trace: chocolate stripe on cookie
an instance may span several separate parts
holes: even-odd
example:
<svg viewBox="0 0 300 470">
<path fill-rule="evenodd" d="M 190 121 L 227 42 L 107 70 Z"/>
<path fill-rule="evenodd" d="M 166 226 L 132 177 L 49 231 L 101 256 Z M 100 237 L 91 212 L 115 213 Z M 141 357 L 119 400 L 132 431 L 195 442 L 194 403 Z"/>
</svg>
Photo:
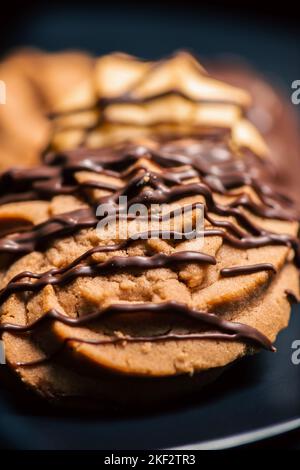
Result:
<svg viewBox="0 0 300 470">
<path fill-rule="evenodd" d="M 259 263 L 259 264 L 251 265 L 237 266 L 225 268 L 223 268 L 220 272 L 223 277 L 231 277 L 248 274 L 251 274 L 263 271 L 271 271 L 276 274 L 276 270 L 272 263 Z"/>
<path fill-rule="evenodd" d="M 267 200 L 263 204 L 259 205 L 251 200 L 247 195 L 240 196 L 228 206 L 221 205 L 215 202 L 211 189 L 207 183 L 180 184 L 176 179 L 176 168 L 171 172 L 169 168 L 169 174 L 175 174 L 175 179 L 171 188 L 167 187 L 162 176 L 149 172 L 145 172 L 134 175 L 122 189 L 117 189 L 110 195 L 102 197 L 97 203 L 106 202 L 114 205 L 121 195 L 127 195 L 129 199 L 128 204 L 141 202 L 145 204 L 158 203 L 167 203 L 187 196 L 200 195 L 205 197 L 206 207 L 206 217 L 213 225 L 231 227 L 237 234 L 241 233 L 238 227 L 227 221 L 216 221 L 210 217 L 209 212 L 224 216 L 233 216 L 245 230 L 256 236 L 257 240 L 251 240 L 254 246 L 262 246 L 268 244 L 284 244 L 292 246 L 299 259 L 299 241 L 294 237 L 288 235 L 271 233 L 261 229 L 252 222 L 238 206 L 243 206 L 255 214 L 267 218 L 276 218 L 284 220 L 297 220 L 296 210 L 290 203 L 273 192 L 271 188 L 264 184 L 259 185 Z M 0 251 L 25 253 L 35 249 L 40 249 L 45 240 L 50 240 L 54 237 L 73 233 L 83 228 L 92 227 L 97 224 L 97 219 L 93 214 L 92 208 L 59 215 L 59 219 L 50 219 L 45 223 L 21 234 L 0 239 Z M 50 163 L 64 163 L 58 167 L 62 180 L 57 185 L 57 171 L 55 178 L 56 186 L 53 190 L 53 168 L 49 167 L 51 176 L 48 181 L 44 181 L 48 174 L 46 169 L 34 170 L 21 170 L 6 172 L 1 178 L 3 191 L 11 191 L 12 200 L 19 199 L 21 195 L 13 191 L 24 183 L 43 182 L 43 195 L 49 197 L 54 194 L 64 194 L 64 170 L 65 158 L 70 159 L 68 154 L 61 159 Z M 77 163 L 95 160 L 96 165 L 103 159 L 102 166 L 111 166 L 128 164 L 144 155 L 151 156 L 160 163 L 165 157 L 173 166 L 178 160 L 177 156 L 166 157 L 162 154 L 138 147 L 134 150 L 125 147 L 124 152 L 108 150 L 109 156 L 102 150 L 92 152 L 79 150 L 78 154 L 74 151 L 72 157 Z M 224 160 L 214 159 L 210 164 L 211 170 L 210 175 L 214 173 L 214 180 L 218 180 L 223 187 L 222 178 L 224 174 Z M 230 155 L 230 172 L 232 166 L 237 165 L 238 173 L 243 175 L 247 171 L 247 167 L 241 166 L 241 162 Z M 179 157 L 180 163 L 189 164 L 192 169 L 197 169 L 197 157 Z M 89 187 L 103 188 L 105 184 L 90 181 L 86 183 L 76 183 L 79 190 Z M 39 189 L 34 189 L 36 199 L 40 199 Z M 21 193 L 25 198 L 30 194 L 26 191 Z M 258 183 L 253 180 L 253 187 L 257 188 Z M 240 241 L 230 240 L 232 244 Z M 247 175 L 248 184 L 252 183 Z M 210 174 L 206 168 L 206 176 Z"/>
<path fill-rule="evenodd" d="M 163 254 L 157 254 L 150 257 L 140 256 L 123 257 L 121 256 L 113 256 L 103 263 L 98 263 L 74 266 L 74 261 L 71 266 L 61 269 L 53 269 L 41 274 L 37 274 L 29 272 L 23 273 L 14 278 L 14 282 L 9 282 L 7 286 L 0 292 L 0 305 L 7 299 L 9 295 L 19 292 L 36 292 L 48 285 L 65 285 L 71 282 L 78 277 L 85 277 L 105 275 L 121 270 L 138 269 L 142 270 L 160 268 L 171 268 L 181 263 L 199 263 L 216 264 L 215 258 L 203 253 L 188 251 L 183 251 L 169 255 Z M 35 283 L 25 282 L 19 282 L 22 277 L 39 279 Z M 107 250 L 103 247 L 103 252 Z"/>
<path fill-rule="evenodd" d="M 255 344 L 273 352 L 276 351 L 270 340 L 256 329 L 248 325 L 225 320 L 219 316 L 211 313 L 203 312 L 190 308 L 184 304 L 172 301 L 157 304 L 153 303 L 131 304 L 119 304 L 112 305 L 100 311 L 78 318 L 72 318 L 62 314 L 58 311 L 54 309 L 50 310 L 35 322 L 24 326 L 7 323 L 0 325 L 2 331 L 18 332 L 23 333 L 29 331 L 48 320 L 59 321 L 67 325 L 74 326 L 82 326 L 98 320 L 104 316 L 120 314 L 140 313 L 145 312 L 156 314 L 174 314 L 183 315 L 194 319 L 207 326 L 221 330 L 222 331 L 207 331 L 195 334 L 174 334 L 170 333 L 161 335 L 149 336 L 133 336 L 111 337 L 100 340 L 89 340 L 72 337 L 66 338 L 60 347 L 55 351 L 41 359 L 28 362 L 14 364 L 17 366 L 31 366 L 46 362 L 62 351 L 66 343 L 71 342 L 76 342 L 94 345 L 99 345 L 118 344 L 126 342 L 158 342 L 160 341 L 210 339 L 235 341 L 244 340 L 249 340 Z"/>
</svg>

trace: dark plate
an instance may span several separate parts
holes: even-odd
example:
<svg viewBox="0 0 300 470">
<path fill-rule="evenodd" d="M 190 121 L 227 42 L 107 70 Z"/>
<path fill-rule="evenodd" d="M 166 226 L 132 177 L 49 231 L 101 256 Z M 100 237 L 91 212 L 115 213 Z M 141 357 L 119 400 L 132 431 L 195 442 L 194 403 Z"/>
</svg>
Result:
<svg viewBox="0 0 300 470">
<path fill-rule="evenodd" d="M 0 388 L 0 447 L 24 449 L 140 449 L 182 447 L 195 448 L 223 448 L 257 440 L 300 426 L 300 366 L 293 365 L 291 360 L 293 340 L 300 339 L 300 323 L 299 308 L 294 307 L 290 328 L 281 333 L 277 342 L 278 352 L 274 354 L 266 352 L 243 360 L 224 373 L 221 378 L 205 390 L 194 403 L 183 403 L 181 407 L 162 413 L 141 416 L 113 417 L 96 416 L 58 412 L 28 394 L 9 377 L 9 386 Z M 96 6 L 87 1 L 69 6 L 55 1 L 43 8 L 41 2 L 35 4 L 34 10 L 22 11 L 22 22 L 7 22 L 7 33 L 0 46 L 4 52 L 15 46 L 32 45 L 52 50 L 71 48 L 85 49 L 97 54 L 120 50 L 146 57 L 158 57 L 181 47 L 191 48 L 203 56 L 210 57 L 225 53 L 237 54 L 244 57 L 260 70 L 281 84 L 286 94 L 290 94 L 292 81 L 300 78 L 299 30 L 289 30 L 285 27 L 246 15 L 236 16 L 229 12 L 193 11 L 187 8 L 154 7 L 146 2 L 144 8 L 120 10 L 119 6 Z M 0 379 L 7 375 L 6 366 L 0 366 Z"/>
</svg>

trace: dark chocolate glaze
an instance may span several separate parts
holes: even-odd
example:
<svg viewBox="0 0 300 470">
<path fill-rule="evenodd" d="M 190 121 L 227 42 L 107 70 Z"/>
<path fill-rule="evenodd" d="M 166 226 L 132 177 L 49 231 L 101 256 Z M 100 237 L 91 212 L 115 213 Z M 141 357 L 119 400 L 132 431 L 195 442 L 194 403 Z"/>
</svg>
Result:
<svg viewBox="0 0 300 470">
<path fill-rule="evenodd" d="M 174 334 L 170 333 L 152 336 L 121 336 L 109 337 L 102 340 L 89 340 L 72 337 L 67 337 L 58 349 L 41 359 L 13 364 L 13 366 L 31 366 L 43 363 L 51 359 L 63 350 L 64 346 L 70 342 L 76 342 L 94 345 L 101 345 L 118 344 L 126 342 L 130 343 L 145 342 L 157 342 L 177 340 L 182 340 L 209 339 L 234 341 L 245 340 L 251 341 L 255 345 L 274 352 L 275 348 L 267 337 L 254 328 L 248 325 L 229 321 L 223 319 L 219 316 L 212 313 L 202 312 L 189 307 L 174 301 L 160 303 L 126 304 L 119 304 L 111 305 L 104 310 L 95 312 L 81 317 L 73 318 L 65 316 L 55 309 L 50 310 L 32 324 L 24 325 L 17 325 L 9 323 L 3 323 L 0 327 L 1 331 L 6 331 L 24 333 L 29 331 L 48 320 L 59 321 L 70 326 L 82 326 L 98 320 L 104 316 L 120 314 L 134 314 L 142 312 L 157 314 L 175 314 L 190 317 L 198 321 L 204 325 L 211 327 L 214 331 L 205 331 L 200 333 L 178 334 Z"/>
<path fill-rule="evenodd" d="M 240 160 L 235 160 L 232 154 L 227 155 L 227 167 L 222 158 L 221 163 L 209 154 L 206 163 L 198 164 L 206 157 L 201 155 L 186 155 L 181 148 L 177 154 L 153 151 L 143 147 L 129 148 L 121 150 L 79 150 L 45 158 L 49 165 L 56 165 L 55 182 L 57 182 L 57 175 L 60 171 L 60 183 L 53 191 L 53 166 L 47 166 L 32 170 L 13 170 L 2 174 L 0 180 L 2 192 L 6 192 L 6 203 L 10 195 L 12 203 L 17 195 L 18 199 L 48 199 L 55 194 L 64 194 L 64 183 L 68 183 L 69 176 L 65 176 L 65 167 L 72 168 L 72 175 L 81 164 L 98 173 L 102 173 L 102 168 L 107 167 L 114 168 L 113 173 L 124 175 L 124 170 L 118 173 L 117 168 L 128 167 L 141 157 L 151 159 L 156 163 L 165 167 L 175 176 L 171 182 L 170 175 L 166 178 L 162 175 L 139 169 L 124 187 L 115 191 L 111 188 L 112 194 L 103 197 L 97 201 L 97 205 L 102 202 L 111 203 L 113 209 L 120 195 L 128 195 L 128 205 L 140 202 L 146 204 L 172 202 L 184 197 L 196 195 L 204 196 L 206 203 L 206 217 L 215 225 L 229 227 L 228 222 L 214 221 L 208 212 L 236 218 L 242 228 L 251 234 L 261 238 L 261 240 L 247 240 L 247 247 L 268 244 L 283 244 L 292 245 L 296 252 L 299 248 L 299 242 L 296 238 L 286 235 L 278 235 L 258 228 L 238 206 L 244 206 L 251 212 L 262 217 L 296 221 L 298 215 L 295 207 L 281 196 L 273 193 L 271 188 L 262 182 L 258 182 L 249 176 L 250 169 Z M 16 235 L 12 237 L 0 239 L 0 252 L 30 252 L 46 240 L 61 235 L 71 234 L 80 229 L 96 226 L 97 221 L 93 207 L 61 215 L 35 227 L 32 231 Z M 230 188 L 239 184 L 244 185 L 247 175 L 247 184 L 268 195 L 268 200 L 259 205 L 251 200 L 248 195 L 239 196 L 230 206 L 224 206 L 215 202 L 208 177 L 214 175 L 214 181 L 218 180 L 224 192 L 228 192 L 223 183 L 224 178 L 228 178 L 228 166 L 230 171 L 236 166 L 234 180 L 232 174 Z M 202 178 L 206 178 L 205 183 L 179 184 L 176 168 L 186 164 Z M 103 188 L 104 184 L 91 181 L 80 185 L 73 180 L 84 198 L 86 188 Z M 31 188 L 36 183 L 40 183 L 41 178 L 44 184 L 42 194 L 39 193 L 40 186 L 34 188 L 35 196 L 25 187 L 28 182 Z M 251 157 L 250 167 L 264 165 Z M 239 228 L 230 224 L 236 235 L 241 232 Z M 23 192 L 18 193 L 20 179 L 23 183 Z M 46 179 L 48 167 L 50 178 Z M 172 187 L 166 186 L 167 181 Z M 202 165 L 205 169 L 199 170 Z"/>
<path fill-rule="evenodd" d="M 135 269 L 143 269 L 141 270 L 160 268 L 171 268 L 181 263 L 199 263 L 216 264 L 215 258 L 209 255 L 202 253 L 190 251 L 185 251 L 168 255 L 164 254 L 157 254 L 150 257 L 142 256 L 133 256 L 129 257 L 113 256 L 106 261 L 101 263 L 87 264 L 86 265 L 80 264 L 76 261 L 65 268 L 59 269 L 53 269 L 41 274 L 29 272 L 22 273 L 14 278 L 14 282 L 10 281 L 4 289 L 0 293 L 0 306 L 12 293 L 23 292 L 35 292 L 40 290 L 47 285 L 66 285 L 78 277 L 86 277 L 106 275 L 122 270 Z M 38 279 L 35 283 L 27 282 L 19 282 L 22 277 Z M 105 250 L 106 247 L 102 247 L 103 252 L 111 250 Z"/>
<path fill-rule="evenodd" d="M 260 264 L 237 266 L 225 268 L 224 267 L 221 271 L 221 275 L 224 277 L 229 277 L 242 275 L 255 273 L 263 271 L 271 271 L 276 274 L 276 270 L 274 266 L 270 263 L 260 263 Z"/>
<path fill-rule="evenodd" d="M 190 196 L 201 196 L 205 199 L 204 216 L 211 226 L 205 229 L 203 236 L 220 236 L 227 243 L 241 249 L 252 248 L 269 245 L 286 245 L 295 249 L 295 259 L 299 262 L 299 242 L 297 238 L 264 230 L 255 224 L 243 209 L 260 217 L 283 220 L 298 220 L 298 211 L 291 201 L 275 191 L 263 175 L 268 175 L 268 169 L 264 162 L 248 152 L 241 158 L 236 158 L 225 144 L 208 140 L 191 149 L 188 144 L 185 148 L 180 142 L 161 143 L 159 150 L 130 145 L 113 148 L 95 150 L 81 149 L 56 154 L 52 152 L 45 156 L 43 165 L 38 168 L 25 170 L 11 170 L 2 174 L 0 178 L 0 204 L 22 200 L 48 200 L 57 194 L 75 194 L 85 202 L 87 207 L 50 218 L 45 222 L 23 231 L 0 238 L 0 252 L 21 255 L 36 250 L 43 250 L 59 237 L 69 236 L 85 228 L 94 228 L 101 218 L 95 216 L 95 207 L 102 203 L 108 204 L 113 215 L 117 207 L 118 198 L 123 195 L 128 196 L 128 204 L 143 203 L 147 206 L 153 203 L 168 203 Z M 14 277 L 0 292 L 0 305 L 12 294 L 19 292 L 37 292 L 47 285 L 65 285 L 80 276 L 99 276 L 122 270 L 143 270 L 164 267 L 175 269 L 181 263 L 197 263 L 216 264 L 215 258 L 203 253 L 184 251 L 169 255 L 159 254 L 152 256 L 114 256 L 101 263 L 92 263 L 87 259 L 96 253 L 126 249 L 145 234 L 139 234 L 118 243 L 92 248 L 68 265 L 60 269 L 52 269 L 43 273 L 23 272 Z M 98 319 L 105 313 L 125 313 L 144 311 L 155 313 L 173 312 L 194 318 L 215 330 L 191 335 L 162 335 L 154 337 L 140 337 L 126 338 L 126 342 L 137 341 L 164 341 L 183 339 L 215 338 L 229 340 L 248 340 L 268 349 L 272 349 L 270 342 L 264 335 L 249 326 L 223 320 L 219 315 L 198 311 L 174 302 L 158 304 L 126 304 L 112 306 L 105 310 L 79 318 L 73 319 L 54 311 L 47 312 L 42 318 L 33 324 L 24 326 L 2 323 L 0 330 L 23 333 L 33 329 L 41 322 L 49 318 L 75 325 Z M 75 173 L 82 170 L 126 180 L 124 187 L 92 180 L 82 183 L 77 182 Z M 257 272 L 263 270 L 275 270 L 271 264 L 265 263 L 260 265 L 225 268 L 220 272 L 224 277 Z M 141 157 L 153 161 L 161 171 L 154 172 L 142 167 L 131 168 Z M 231 204 L 225 205 L 216 202 L 213 192 L 228 195 L 231 189 L 235 189 Z M 90 190 L 106 189 L 108 194 L 95 201 L 90 198 Z M 251 186 L 260 199 L 258 203 L 242 190 L 245 185 Z M 96 344 L 119 343 L 121 338 L 110 338 Z M 231 217 L 239 223 L 227 220 L 214 220 L 213 215 Z M 163 239 L 164 232 L 159 230 L 151 235 Z M 177 215 L 175 211 L 160 218 Z M 192 203 L 188 209 L 192 211 L 197 207 Z M 199 176 L 200 182 L 188 181 Z M 176 242 L 175 232 L 169 236 Z M 124 214 L 117 212 L 120 219 Z M 242 192 L 236 194 L 238 187 Z"/>
</svg>

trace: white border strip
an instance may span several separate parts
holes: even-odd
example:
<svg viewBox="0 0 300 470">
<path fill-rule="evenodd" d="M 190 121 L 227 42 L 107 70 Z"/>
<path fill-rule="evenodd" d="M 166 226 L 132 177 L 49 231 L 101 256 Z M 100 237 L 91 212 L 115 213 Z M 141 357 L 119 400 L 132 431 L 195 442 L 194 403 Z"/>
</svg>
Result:
<svg viewBox="0 0 300 470">
<path fill-rule="evenodd" d="M 0 340 L 0 365 L 2 365 L 6 364 L 6 361 L 5 348 L 3 340 Z"/>
<path fill-rule="evenodd" d="M 175 447 L 171 449 L 182 450 L 218 450 L 227 449 L 259 441 L 282 434 L 286 432 L 300 428 L 300 418 L 298 418 L 287 422 L 283 423 L 272 426 L 267 427 L 254 431 L 243 433 L 238 435 L 234 435 L 229 437 L 208 441 L 201 443 L 196 443 L 191 445 L 187 445 L 179 447 Z"/>
</svg>

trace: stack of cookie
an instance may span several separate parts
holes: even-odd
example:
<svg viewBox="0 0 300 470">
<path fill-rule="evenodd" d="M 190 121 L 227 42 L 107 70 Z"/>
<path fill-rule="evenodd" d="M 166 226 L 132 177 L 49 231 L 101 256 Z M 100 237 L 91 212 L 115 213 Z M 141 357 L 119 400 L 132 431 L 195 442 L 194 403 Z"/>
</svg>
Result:
<svg viewBox="0 0 300 470">
<path fill-rule="evenodd" d="M 278 190 L 268 146 L 246 117 L 252 100 L 246 91 L 212 78 L 193 56 L 183 52 L 156 63 L 143 62 L 122 54 L 106 56 L 97 61 L 93 94 L 78 88 L 63 112 L 53 116 L 53 135 L 41 165 L 28 169 L 14 169 L 1 174 L 0 212 L 2 267 L 0 300 L 1 325 L 8 363 L 25 383 L 50 400 L 72 404 L 158 403 L 193 391 L 236 359 L 264 348 L 275 352 L 274 342 L 279 331 L 288 325 L 291 298 L 299 298 L 298 265 L 299 261 L 298 210 L 294 202 Z M 178 210 L 185 214 L 185 220 L 178 218 Z M 150 216 L 154 205 L 156 210 L 155 217 Z M 142 217 L 136 213 L 146 209 Z M 184 230 L 186 221 L 191 230 Z"/>
</svg>

